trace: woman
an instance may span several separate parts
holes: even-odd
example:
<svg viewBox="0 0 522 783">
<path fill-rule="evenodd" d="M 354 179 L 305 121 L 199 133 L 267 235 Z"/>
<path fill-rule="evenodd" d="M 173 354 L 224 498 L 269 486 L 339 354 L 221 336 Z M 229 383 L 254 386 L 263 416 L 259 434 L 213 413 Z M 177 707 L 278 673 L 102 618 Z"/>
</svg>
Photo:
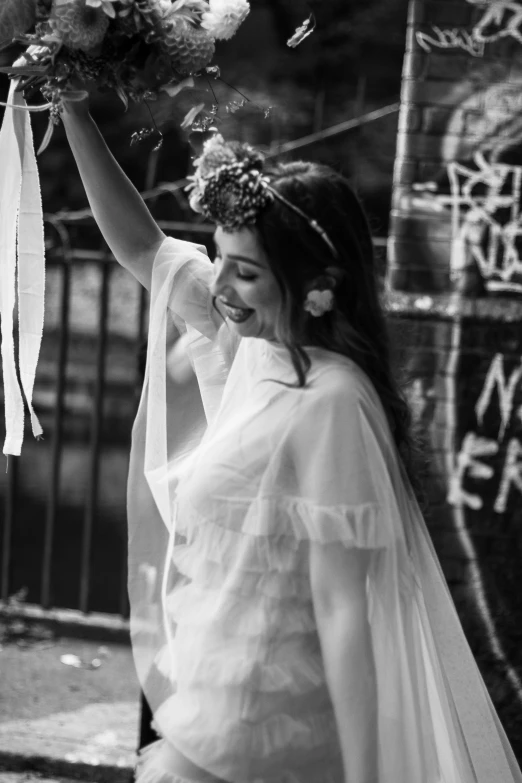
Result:
<svg viewBox="0 0 522 783">
<path fill-rule="evenodd" d="M 145 750 L 138 768 L 138 783 L 498 783 L 521 783 L 521 775 L 463 635 L 407 477 L 410 446 L 408 412 L 391 376 L 384 321 L 376 290 L 371 239 L 362 209 L 345 179 L 328 168 L 300 162 L 263 170 L 262 157 L 246 145 L 227 145 L 218 136 L 207 143 L 197 165 L 191 204 L 216 222 L 217 260 L 212 266 L 203 248 L 164 236 L 110 154 L 84 106 L 74 104 L 65 114 L 65 126 L 97 221 L 116 258 L 151 290 L 148 364 L 144 392 L 134 428 L 129 485 L 129 577 L 135 661 L 162 739 Z M 168 356 L 174 323 L 199 384 L 189 406 L 182 406 Z M 157 512 L 146 504 L 152 492 Z"/>
</svg>

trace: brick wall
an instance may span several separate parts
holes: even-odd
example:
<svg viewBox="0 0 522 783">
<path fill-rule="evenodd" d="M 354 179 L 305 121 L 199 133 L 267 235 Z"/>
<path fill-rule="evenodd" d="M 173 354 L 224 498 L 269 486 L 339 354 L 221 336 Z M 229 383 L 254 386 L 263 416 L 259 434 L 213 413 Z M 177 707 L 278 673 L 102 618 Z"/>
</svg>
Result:
<svg viewBox="0 0 522 783">
<path fill-rule="evenodd" d="M 487 292 L 522 293 L 521 242 L 517 236 L 522 170 L 522 56 L 522 4 L 514 3 L 520 17 L 498 0 L 478 4 L 475 0 L 413 0 L 410 11 L 402 89 L 389 255 L 391 284 L 399 290 L 440 293 L 455 290 L 476 296 Z M 492 15 L 493 8 L 503 6 L 497 18 Z"/>
<path fill-rule="evenodd" d="M 411 0 L 403 78 L 389 246 L 388 278 L 393 327 L 409 379 L 409 392 L 415 414 L 429 437 L 432 453 L 428 488 L 430 498 L 429 527 L 468 638 L 517 754 L 522 761 L 522 595 L 520 588 L 522 549 L 522 223 L 520 203 L 522 171 L 522 2 L 507 3 L 496 0 Z"/>
</svg>

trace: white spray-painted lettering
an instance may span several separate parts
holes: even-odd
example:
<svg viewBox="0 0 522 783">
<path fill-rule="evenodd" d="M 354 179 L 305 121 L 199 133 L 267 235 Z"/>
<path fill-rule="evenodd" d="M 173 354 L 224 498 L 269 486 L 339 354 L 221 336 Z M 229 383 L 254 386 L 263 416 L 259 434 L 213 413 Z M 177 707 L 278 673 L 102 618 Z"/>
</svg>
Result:
<svg viewBox="0 0 522 783">
<path fill-rule="evenodd" d="M 486 6 L 485 12 L 473 29 L 473 36 L 476 41 L 486 43 L 498 41 L 502 38 L 510 37 L 522 43 L 522 2 L 517 0 L 475 0 L 467 0 L 471 5 Z"/>
<path fill-rule="evenodd" d="M 466 475 L 473 479 L 488 480 L 496 475 L 493 466 L 481 460 L 497 455 L 508 428 L 515 416 L 522 418 L 522 405 L 515 410 L 515 398 L 518 390 L 522 388 L 522 361 L 506 376 L 503 354 L 497 353 L 490 364 L 482 390 L 475 406 L 475 410 L 478 426 L 483 424 L 485 415 L 495 398 L 495 391 L 500 415 L 500 423 L 497 439 L 483 437 L 472 431 L 464 436 L 460 450 L 456 456 L 454 472 L 450 478 L 448 502 L 455 506 L 466 506 L 474 510 L 480 510 L 483 506 L 483 498 L 477 493 L 468 492 L 463 486 Z M 508 442 L 498 490 L 493 507 L 495 512 L 503 514 L 506 510 L 511 489 L 518 490 L 522 495 L 522 443 L 518 437 L 511 437 Z"/>
<path fill-rule="evenodd" d="M 449 163 L 447 169 L 451 188 L 452 236 L 451 270 L 456 277 L 467 264 L 469 254 L 476 263 L 489 289 L 495 291 L 522 292 L 522 284 L 517 278 L 522 275 L 522 265 L 519 249 L 522 241 L 521 202 L 522 167 L 488 162 L 482 153 L 474 155 L 475 169 L 454 161 Z"/>
<path fill-rule="evenodd" d="M 451 210 L 451 242 L 450 271 L 452 279 L 458 279 L 464 270 L 472 261 L 476 264 L 489 291 L 522 293 L 522 218 L 521 211 L 522 167 L 489 162 L 481 152 L 477 152 L 474 157 L 475 169 L 453 160 L 447 164 L 447 172 L 450 185 L 450 195 L 433 192 L 432 183 L 416 183 L 413 189 L 416 193 L 424 192 L 422 196 L 414 196 L 424 207 L 440 213 L 447 207 Z"/>
<path fill-rule="evenodd" d="M 475 408 L 478 424 L 482 425 L 484 416 L 490 404 L 494 389 L 498 394 L 500 413 L 500 425 L 498 439 L 502 440 L 512 416 L 515 394 L 518 384 L 522 377 L 522 359 L 519 367 L 513 370 L 507 382 L 504 371 L 504 363 L 502 354 L 496 354 L 489 368 L 482 391 L 477 401 Z"/>
<path fill-rule="evenodd" d="M 460 49 L 475 57 L 483 57 L 486 44 L 496 42 L 504 38 L 512 38 L 522 44 L 522 0 L 466 0 L 469 4 L 486 8 L 484 14 L 471 30 L 456 27 L 444 29 L 436 25 L 432 26 L 430 32 L 416 31 L 416 40 L 420 47 L 429 53 L 434 49 Z"/>
<path fill-rule="evenodd" d="M 505 462 L 498 494 L 494 506 L 494 510 L 498 513 L 504 513 L 507 507 L 508 496 L 511 488 L 514 487 L 522 494 L 522 444 L 517 438 L 513 438 L 509 442 L 507 449 Z"/>
<path fill-rule="evenodd" d="M 472 33 L 458 28 L 444 29 L 437 26 L 432 26 L 431 33 L 427 33 L 420 31 L 416 31 L 416 39 L 419 45 L 427 52 L 431 52 L 433 48 L 442 49 L 460 49 L 475 57 L 482 57 L 484 54 L 484 43 L 475 39 Z"/>
<path fill-rule="evenodd" d="M 466 473 L 476 479 L 491 479 L 495 473 L 493 467 L 481 461 L 480 457 L 491 457 L 498 452 L 498 445 L 495 441 L 477 436 L 474 432 L 468 432 L 463 440 L 461 449 L 457 456 L 455 471 L 450 478 L 449 487 L 448 502 L 457 506 L 465 505 L 475 510 L 482 508 L 483 501 L 480 495 L 467 492 L 463 487 L 463 483 Z"/>
</svg>

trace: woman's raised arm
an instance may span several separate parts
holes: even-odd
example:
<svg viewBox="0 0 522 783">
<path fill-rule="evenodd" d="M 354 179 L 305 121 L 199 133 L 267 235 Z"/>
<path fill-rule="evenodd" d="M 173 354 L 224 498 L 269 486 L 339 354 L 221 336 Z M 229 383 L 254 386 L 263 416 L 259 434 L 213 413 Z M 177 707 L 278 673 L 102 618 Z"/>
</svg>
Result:
<svg viewBox="0 0 522 783">
<path fill-rule="evenodd" d="M 117 261 L 130 271 L 146 288 L 150 289 L 153 260 L 165 237 L 137 190 L 118 164 L 89 113 L 87 101 L 68 103 L 63 114 L 63 120 L 69 142 L 95 219 L 106 241 Z"/>
</svg>

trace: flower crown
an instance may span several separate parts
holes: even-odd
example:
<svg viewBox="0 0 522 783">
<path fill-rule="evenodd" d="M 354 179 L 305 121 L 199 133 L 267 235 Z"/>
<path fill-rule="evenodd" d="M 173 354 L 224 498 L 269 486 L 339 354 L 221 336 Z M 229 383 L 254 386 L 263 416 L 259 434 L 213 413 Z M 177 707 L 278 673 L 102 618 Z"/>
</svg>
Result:
<svg viewBox="0 0 522 783">
<path fill-rule="evenodd" d="M 281 195 L 272 185 L 268 176 L 262 173 L 264 158 L 262 154 L 249 145 L 235 142 L 227 143 L 220 134 L 215 134 L 204 143 L 201 155 L 194 160 L 195 172 L 187 189 L 190 193 L 189 199 L 190 207 L 230 232 L 255 223 L 260 214 L 276 199 L 297 214 L 316 232 L 320 235 L 329 248 L 334 258 L 338 257 L 337 250 L 323 228 L 298 207 Z"/>
<path fill-rule="evenodd" d="M 248 144 L 226 143 L 221 135 L 215 134 L 204 143 L 202 153 L 194 162 L 196 169 L 186 190 L 190 191 L 189 202 L 193 210 L 202 214 L 207 218 L 217 223 L 227 230 L 232 231 L 255 222 L 260 212 L 273 201 L 273 196 L 268 187 L 268 179 L 262 175 L 263 156 Z"/>
</svg>

